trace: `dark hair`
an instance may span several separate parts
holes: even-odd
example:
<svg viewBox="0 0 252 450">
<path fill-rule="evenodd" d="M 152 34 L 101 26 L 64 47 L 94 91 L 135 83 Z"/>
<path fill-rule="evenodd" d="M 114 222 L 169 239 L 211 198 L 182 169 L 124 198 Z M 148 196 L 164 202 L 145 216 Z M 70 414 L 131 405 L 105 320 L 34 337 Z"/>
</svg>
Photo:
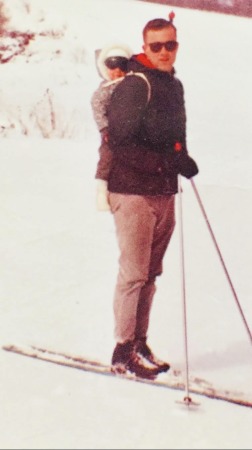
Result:
<svg viewBox="0 0 252 450">
<path fill-rule="evenodd" d="M 143 30 L 143 37 L 144 41 L 145 41 L 148 31 L 153 30 L 157 31 L 158 30 L 162 30 L 162 29 L 171 27 L 172 28 L 177 32 L 178 31 L 170 19 L 169 21 L 167 20 L 162 18 L 158 18 L 156 19 L 150 20 L 145 26 Z"/>
</svg>

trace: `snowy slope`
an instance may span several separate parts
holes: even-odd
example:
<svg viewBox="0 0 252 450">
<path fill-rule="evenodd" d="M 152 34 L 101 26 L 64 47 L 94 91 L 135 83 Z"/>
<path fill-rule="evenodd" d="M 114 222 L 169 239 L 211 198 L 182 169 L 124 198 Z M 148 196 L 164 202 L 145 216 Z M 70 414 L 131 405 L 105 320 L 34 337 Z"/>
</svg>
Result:
<svg viewBox="0 0 252 450">
<path fill-rule="evenodd" d="M 169 14 L 170 8 L 136 1 L 62 0 L 7 0 L 13 27 L 23 31 L 42 32 L 20 56 L 1 66 L 0 100 L 1 149 L 0 180 L 1 317 L 0 344 L 34 344 L 93 357 L 109 363 L 114 344 L 112 302 L 118 255 L 112 216 L 95 210 L 95 185 L 94 176 L 99 138 L 90 109 L 90 97 L 99 80 L 94 63 L 94 51 L 108 42 L 120 40 L 127 43 L 136 52 L 141 51 L 141 29 L 148 19 Z M 251 409 L 200 398 L 200 407 L 195 411 L 189 411 L 175 402 L 183 397 L 183 393 L 162 390 L 78 372 L 23 358 L 1 351 L 0 448 L 252 448 Z M 251 236 L 252 218 L 250 207 L 252 198 L 251 167 L 252 67 L 248 57 L 251 53 L 251 19 L 174 8 L 180 46 L 176 70 L 185 87 L 188 116 L 188 146 L 201 168 L 195 180 L 246 317 L 252 329 L 251 278 Z M 204 378 L 218 386 L 252 395 L 252 354 L 250 342 L 198 204 L 188 181 L 183 179 L 183 199 L 188 322 L 189 367 L 192 374 Z M 150 344 L 160 357 L 167 358 L 175 368 L 184 370 L 183 323 L 180 282 L 179 237 L 177 228 L 165 259 L 164 273 L 159 282 L 149 333 Z"/>
</svg>

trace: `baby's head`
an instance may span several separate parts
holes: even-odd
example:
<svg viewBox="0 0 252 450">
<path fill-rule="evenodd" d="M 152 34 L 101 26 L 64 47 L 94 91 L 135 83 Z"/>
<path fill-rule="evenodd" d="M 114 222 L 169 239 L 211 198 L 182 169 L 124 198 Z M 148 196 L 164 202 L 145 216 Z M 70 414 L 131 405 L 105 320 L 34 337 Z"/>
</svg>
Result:
<svg viewBox="0 0 252 450">
<path fill-rule="evenodd" d="M 105 80 L 114 80 L 121 77 L 125 76 L 127 69 L 129 59 L 132 55 L 132 51 L 125 45 L 118 44 L 116 45 L 112 45 L 108 47 L 102 49 L 99 54 L 97 61 L 97 67 L 100 74 Z"/>
<path fill-rule="evenodd" d="M 125 75 L 127 71 L 128 58 L 123 56 L 108 56 L 104 62 L 104 63 L 107 69 L 108 76 L 110 80 L 114 80 L 121 77 L 125 76 Z"/>
</svg>

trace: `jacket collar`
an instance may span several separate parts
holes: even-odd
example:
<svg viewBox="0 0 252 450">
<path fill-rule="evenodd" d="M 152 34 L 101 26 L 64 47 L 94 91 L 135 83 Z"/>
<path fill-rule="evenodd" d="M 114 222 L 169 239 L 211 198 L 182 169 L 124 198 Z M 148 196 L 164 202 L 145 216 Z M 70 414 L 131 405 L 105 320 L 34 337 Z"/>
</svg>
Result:
<svg viewBox="0 0 252 450">
<path fill-rule="evenodd" d="M 139 63 L 148 68 L 156 69 L 155 68 L 155 67 L 152 63 L 147 57 L 145 53 L 141 53 L 137 55 L 136 54 L 135 58 Z"/>
<path fill-rule="evenodd" d="M 173 67 L 172 72 L 163 72 L 157 69 L 147 57 L 145 53 L 139 53 L 141 54 L 133 55 L 133 58 L 132 56 L 131 61 L 136 63 L 138 66 L 138 70 L 151 69 L 156 71 L 159 73 L 163 74 L 163 73 L 167 75 L 174 76 L 175 73 L 175 69 Z"/>
</svg>

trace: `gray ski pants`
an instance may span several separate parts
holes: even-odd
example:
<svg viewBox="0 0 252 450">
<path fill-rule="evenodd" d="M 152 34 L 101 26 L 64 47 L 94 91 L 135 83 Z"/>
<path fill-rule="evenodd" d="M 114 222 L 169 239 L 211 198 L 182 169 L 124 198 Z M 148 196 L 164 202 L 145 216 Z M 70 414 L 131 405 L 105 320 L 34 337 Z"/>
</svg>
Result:
<svg viewBox="0 0 252 450">
<path fill-rule="evenodd" d="M 115 289 L 114 300 L 115 338 L 117 343 L 122 343 L 139 338 L 146 338 L 149 324 L 149 320 L 153 298 L 156 289 L 155 280 L 162 272 L 162 262 L 175 226 L 175 196 L 144 196 L 124 194 L 110 193 L 109 200 L 115 223 L 116 233 L 120 252 L 119 263 L 119 270 Z"/>
</svg>

